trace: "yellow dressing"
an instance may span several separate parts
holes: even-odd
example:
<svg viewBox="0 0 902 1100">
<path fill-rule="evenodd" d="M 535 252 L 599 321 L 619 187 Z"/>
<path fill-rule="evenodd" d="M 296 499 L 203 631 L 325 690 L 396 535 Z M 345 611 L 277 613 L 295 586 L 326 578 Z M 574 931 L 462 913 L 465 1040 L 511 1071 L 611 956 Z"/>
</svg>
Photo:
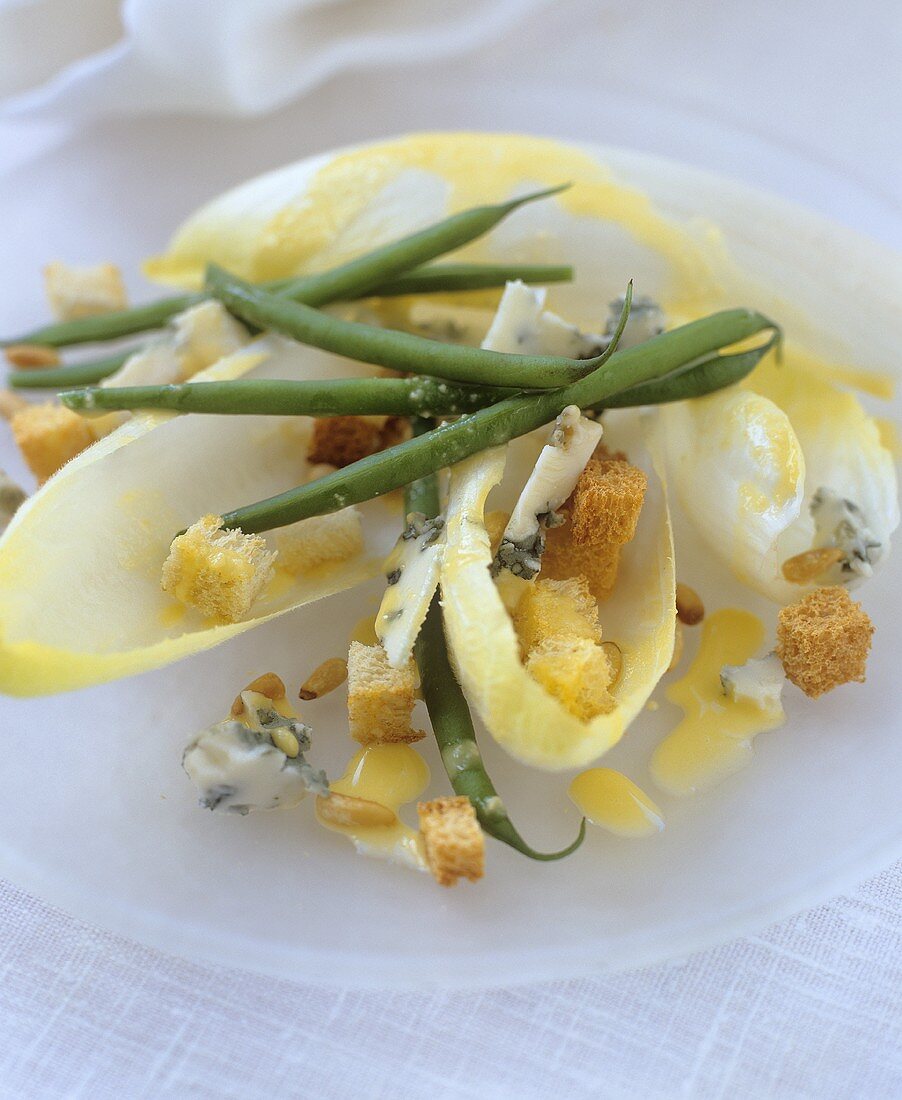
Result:
<svg viewBox="0 0 902 1100">
<path fill-rule="evenodd" d="M 880 443 L 892 456 L 897 462 L 902 458 L 902 441 L 897 423 L 889 418 L 875 418 L 879 434 Z"/>
<path fill-rule="evenodd" d="M 686 675 L 667 689 L 667 698 L 684 709 L 684 717 L 674 730 L 656 749 L 651 759 L 651 773 L 658 786 L 672 794 L 684 796 L 707 789 L 745 766 L 752 758 L 752 739 L 759 733 L 775 729 L 786 720 L 781 704 L 761 706 L 750 700 L 733 700 L 724 693 L 719 674 L 724 665 L 742 665 L 759 650 L 764 640 L 764 626 L 757 617 L 743 610 L 725 609 L 709 615 L 705 621 L 699 650 Z"/>
<path fill-rule="evenodd" d="M 414 749 L 404 744 L 378 744 L 361 749 L 351 758 L 343 776 L 329 785 L 333 792 L 377 803 L 397 814 L 401 806 L 417 799 L 428 786 L 430 775 L 429 766 Z M 317 807 L 317 816 L 321 824 L 348 837 L 362 853 L 403 863 L 425 870 L 426 864 L 420 834 L 406 825 L 398 818 L 390 825 L 369 826 L 349 825 L 339 826 L 325 818 Z"/>
<path fill-rule="evenodd" d="M 375 619 L 374 615 L 366 615 L 357 621 L 350 635 L 350 641 L 355 641 L 361 644 L 373 646 L 379 644 L 379 639 L 376 632 Z"/>
<path fill-rule="evenodd" d="M 568 791 L 571 798 L 588 820 L 618 836 L 636 838 L 654 835 L 664 828 L 663 813 L 650 797 L 625 775 L 608 768 L 592 768 L 581 773 L 571 782 Z"/>
</svg>

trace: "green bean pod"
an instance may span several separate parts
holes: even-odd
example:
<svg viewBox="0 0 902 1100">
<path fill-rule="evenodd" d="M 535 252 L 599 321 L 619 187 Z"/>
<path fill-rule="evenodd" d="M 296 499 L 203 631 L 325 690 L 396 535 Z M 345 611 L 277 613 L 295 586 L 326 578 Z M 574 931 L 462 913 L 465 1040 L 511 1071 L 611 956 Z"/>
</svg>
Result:
<svg viewBox="0 0 902 1100">
<path fill-rule="evenodd" d="M 639 384 L 609 398 L 603 404 L 593 407 L 593 411 L 600 412 L 607 408 L 617 408 L 664 404 L 704 396 L 737 383 L 750 374 L 765 355 L 779 346 L 782 337 L 776 332 L 766 343 L 757 348 L 743 352 L 724 355 L 715 352 L 666 377 Z"/>
<path fill-rule="evenodd" d="M 539 285 L 572 281 L 574 274 L 573 267 L 566 265 L 495 264 L 459 263 L 436 263 L 417 268 L 404 275 L 379 285 L 372 292 L 372 296 L 385 297 L 451 292 L 461 292 L 502 287 L 509 281 L 519 280 L 529 284 Z"/>
<path fill-rule="evenodd" d="M 570 403 L 586 409 L 599 405 L 628 388 L 661 377 L 729 345 L 776 326 L 766 317 L 750 310 L 736 309 L 717 313 L 659 335 L 646 342 L 614 354 L 608 362 L 574 385 L 552 392 L 511 397 L 438 428 L 424 436 L 410 440 L 363 459 L 326 476 L 263 501 L 231 511 L 223 517 L 225 526 L 251 533 L 269 530 L 315 515 L 331 512 L 381 495 L 462 460 L 482 450 L 505 443 L 550 422 Z"/>
<path fill-rule="evenodd" d="M 98 360 L 39 370 L 20 371 L 10 371 L 7 380 L 10 386 L 19 389 L 29 389 L 62 388 L 80 386 L 88 386 L 107 378 L 121 368 L 127 360 L 140 349 L 133 348 Z"/>
<path fill-rule="evenodd" d="M 277 280 L 266 285 L 271 292 L 314 306 L 342 299 L 353 299 L 376 293 L 379 287 L 443 254 L 458 248 L 483 235 L 523 204 L 558 193 L 569 184 L 536 192 L 502 203 L 468 209 L 415 233 L 385 245 L 326 272 Z M 174 315 L 206 299 L 210 295 L 201 293 L 179 295 L 120 311 L 44 326 L 24 335 L 0 341 L 0 346 L 22 343 L 61 347 L 90 342 L 101 342 L 162 326 Z"/>
<path fill-rule="evenodd" d="M 431 378 L 374 378 L 323 380 L 240 379 L 232 381 L 142 386 L 79 389 L 61 393 L 60 400 L 70 409 L 87 414 L 107 410 L 163 409 L 186 413 L 249 415 L 305 415 L 319 417 L 350 415 L 382 415 L 395 416 L 458 415 L 482 408 L 518 391 L 465 387 Z"/>
<path fill-rule="evenodd" d="M 532 389 L 551 389 L 571 384 L 599 367 L 611 355 L 612 345 L 592 359 L 577 360 L 556 356 L 515 355 L 462 345 L 453 345 L 412 334 L 339 319 L 306 305 L 271 294 L 236 278 L 215 265 L 209 265 L 207 273 L 207 288 L 226 308 L 242 320 L 258 328 L 276 331 L 303 343 L 346 357 L 404 372 L 416 373 L 463 383 Z"/>
<path fill-rule="evenodd" d="M 421 689 L 445 769 L 455 793 L 468 797 L 485 832 L 532 859 L 543 861 L 552 861 L 565 857 L 580 846 L 585 836 L 586 824 L 583 818 L 576 840 L 560 851 L 549 853 L 538 852 L 526 843 L 513 824 L 488 774 L 478 746 L 468 704 L 451 665 L 447 650 L 439 599 L 435 595 L 414 646 L 414 656 L 420 673 Z M 437 474 L 433 473 L 411 484 L 405 492 L 405 514 L 420 512 L 429 517 L 437 516 L 440 510 Z M 415 434 L 422 434 L 423 421 L 415 425 Z"/>
</svg>

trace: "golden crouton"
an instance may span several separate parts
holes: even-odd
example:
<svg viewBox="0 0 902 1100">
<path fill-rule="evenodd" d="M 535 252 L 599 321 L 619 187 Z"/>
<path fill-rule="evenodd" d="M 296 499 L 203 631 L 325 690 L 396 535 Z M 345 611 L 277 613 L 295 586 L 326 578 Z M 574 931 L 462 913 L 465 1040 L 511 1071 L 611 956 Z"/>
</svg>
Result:
<svg viewBox="0 0 902 1100">
<path fill-rule="evenodd" d="M 20 395 L 8 389 L 0 389 L 0 418 L 11 422 L 17 412 L 29 407 L 29 403 Z"/>
<path fill-rule="evenodd" d="M 530 675 L 555 697 L 577 718 L 587 721 L 602 713 L 609 713 L 617 704 L 608 690 L 614 675 L 605 649 L 588 638 L 554 636 L 544 640 L 531 650 L 526 661 L 526 668 Z"/>
<path fill-rule="evenodd" d="M 447 796 L 417 805 L 420 829 L 424 840 L 427 863 L 436 881 L 443 886 L 453 886 L 462 876 L 473 882 L 484 876 L 485 849 L 484 836 L 472 804 L 466 796 Z"/>
<path fill-rule="evenodd" d="M 382 416 L 337 416 L 315 420 L 308 456 L 309 463 L 327 463 L 340 468 L 373 454 L 382 449 L 382 432 L 387 418 Z"/>
<path fill-rule="evenodd" d="M 275 540 L 280 567 L 295 575 L 307 572 L 320 565 L 348 560 L 362 551 L 364 544 L 360 513 L 356 508 L 350 507 L 337 512 L 309 518 L 281 529 L 276 533 Z"/>
<path fill-rule="evenodd" d="M 781 609 L 778 619 L 776 652 L 783 665 L 786 676 L 809 696 L 815 698 L 841 684 L 849 682 L 864 682 L 867 657 L 870 649 L 874 627 L 861 605 L 852 601 L 844 586 L 819 587 L 800 601 Z"/>
<path fill-rule="evenodd" d="M 574 639 L 583 638 L 595 643 L 601 641 L 596 602 L 590 591 L 585 577 L 578 576 L 560 580 L 549 580 L 542 577 L 529 583 L 519 601 L 513 615 L 513 624 L 525 656 L 548 637 L 557 636 Z"/>
<path fill-rule="evenodd" d="M 127 307 L 127 297 L 119 268 L 112 264 L 104 263 L 92 266 L 72 267 L 60 261 L 56 261 L 45 266 L 44 273 L 46 294 L 55 315 L 61 322 L 123 309 Z"/>
<path fill-rule="evenodd" d="M 413 743 L 425 737 L 424 731 L 411 728 L 411 715 L 416 698 L 414 668 L 412 660 L 405 668 L 397 669 L 389 665 L 387 655 L 381 645 L 368 646 L 352 640 L 348 658 L 348 711 L 351 736 L 362 745 L 384 743 Z"/>
<path fill-rule="evenodd" d="M 18 344 L 5 347 L 6 360 L 14 367 L 21 370 L 38 370 L 58 366 L 61 361 L 59 353 L 55 348 L 42 345 L 28 344 Z"/>
<path fill-rule="evenodd" d="M 273 574 L 274 554 L 267 549 L 266 541 L 261 535 L 245 534 L 239 530 L 223 530 L 221 516 L 207 515 L 188 528 L 186 532 L 173 540 L 162 572 L 162 589 L 182 602 L 221 623 L 235 622 L 244 617 Z"/>
<path fill-rule="evenodd" d="M 546 548 L 542 560 L 542 575 L 554 579 L 561 579 L 581 573 L 587 577 L 591 593 L 599 600 L 609 596 L 616 581 L 621 547 L 633 538 L 647 488 L 647 478 L 644 472 L 618 455 L 611 457 L 593 457 L 586 465 L 573 492 L 561 509 L 564 523 L 548 531 Z"/>
<path fill-rule="evenodd" d="M 41 484 L 70 460 L 95 442 L 96 436 L 88 421 L 65 407 L 51 403 L 28 405 L 14 414 L 11 422 L 15 440 L 27 464 Z"/>
</svg>

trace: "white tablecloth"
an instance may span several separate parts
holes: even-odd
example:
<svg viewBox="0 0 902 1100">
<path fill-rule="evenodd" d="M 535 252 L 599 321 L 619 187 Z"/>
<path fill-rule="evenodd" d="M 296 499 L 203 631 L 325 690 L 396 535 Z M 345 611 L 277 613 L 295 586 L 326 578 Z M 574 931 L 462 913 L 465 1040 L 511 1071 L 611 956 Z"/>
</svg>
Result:
<svg viewBox="0 0 902 1100">
<path fill-rule="evenodd" d="M 671 965 L 613 977 L 486 992 L 395 994 L 339 992 L 188 963 L 83 925 L 0 882 L 0 1097 L 255 1097 L 274 1096 L 672 1097 L 887 1098 L 902 1094 L 902 870 L 901 863 L 846 896 L 759 934 Z M 503 42 L 448 63 L 387 74 L 370 69 L 323 85 L 280 123 L 310 149 L 410 129 L 433 127 L 517 128 L 631 145 L 733 174 L 802 202 L 894 244 L 902 243 L 900 196 L 900 14 L 895 0 L 858 3 L 696 0 L 670 4 L 641 0 L 627 6 L 570 0 L 530 14 Z M 56 130 L 0 126 L 0 171 L 57 139 Z"/>
<path fill-rule="evenodd" d="M 715 1098 L 760 1097 L 875 1100 L 902 1096 L 902 868 L 901 863 L 847 896 L 746 939 L 672 964 L 613 977 L 487 991 L 413 994 L 338 991 L 265 979 L 240 971 L 193 965 L 80 924 L 5 884 L 0 884 L 0 1097 L 146 1098 L 316 1097 L 320 1100 L 409 1097 L 540 1098 Z"/>
</svg>

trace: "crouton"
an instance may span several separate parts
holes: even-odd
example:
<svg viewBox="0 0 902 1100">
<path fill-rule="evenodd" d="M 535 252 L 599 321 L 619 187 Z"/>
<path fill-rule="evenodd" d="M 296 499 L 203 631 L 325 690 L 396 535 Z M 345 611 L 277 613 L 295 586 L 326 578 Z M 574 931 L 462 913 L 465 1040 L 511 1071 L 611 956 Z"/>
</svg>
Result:
<svg viewBox="0 0 902 1100">
<path fill-rule="evenodd" d="M 609 597 L 616 581 L 621 547 L 633 538 L 647 488 L 647 478 L 644 472 L 618 455 L 611 457 L 593 457 L 586 465 L 573 492 L 560 511 L 565 523 L 548 531 L 546 548 L 542 560 L 542 574 L 548 578 L 561 579 L 581 573 L 586 576 L 591 593 L 599 600 Z"/>
<path fill-rule="evenodd" d="M 281 529 L 274 535 L 280 567 L 297 576 L 324 564 L 341 562 L 352 558 L 363 550 L 364 543 L 360 513 L 356 508 L 350 507 L 337 512 L 309 518 Z"/>
<path fill-rule="evenodd" d="M 605 649 L 588 638 L 554 636 L 545 639 L 531 650 L 526 661 L 526 671 L 577 718 L 587 721 L 602 713 L 610 713 L 617 703 L 608 690 L 614 675 Z"/>
<path fill-rule="evenodd" d="M 20 395 L 8 389 L 0 389 L 0 418 L 11 422 L 15 414 L 24 409 L 29 407 L 29 403 Z"/>
<path fill-rule="evenodd" d="M 385 651 L 381 645 L 365 645 L 353 640 L 350 645 L 348 661 L 348 711 L 351 736 L 360 744 L 367 745 L 382 743 L 412 743 L 423 739 L 425 732 L 411 728 L 411 715 L 416 699 L 414 666 L 411 660 L 405 668 L 397 669 L 390 666 Z"/>
<path fill-rule="evenodd" d="M 41 484 L 69 461 L 92 444 L 96 438 L 95 432 L 87 420 L 65 407 L 51 403 L 29 405 L 14 413 L 11 424 L 15 440 L 27 464 Z"/>
<path fill-rule="evenodd" d="M 28 344 L 8 345 L 5 349 L 6 360 L 15 368 L 21 370 L 40 370 L 60 365 L 61 360 L 59 353 L 55 348 L 42 345 Z"/>
<path fill-rule="evenodd" d="M 560 580 L 549 580 L 541 577 L 528 585 L 522 595 L 513 614 L 513 622 L 524 656 L 528 655 L 534 648 L 547 638 L 557 636 L 573 639 L 584 638 L 594 643 L 601 641 L 596 602 L 591 594 L 585 577 L 579 576 Z"/>
<path fill-rule="evenodd" d="M 314 420 L 313 434 L 307 458 L 312 463 L 326 463 L 341 468 L 379 451 L 382 447 L 382 431 L 387 418 L 380 416 L 338 416 Z"/>
<path fill-rule="evenodd" d="M 420 830 L 423 837 L 427 862 L 431 872 L 440 886 L 453 886 L 462 876 L 473 882 L 484 876 L 485 850 L 484 836 L 471 801 L 465 796 L 447 796 L 417 805 Z"/>
<path fill-rule="evenodd" d="M 867 657 L 870 649 L 874 627 L 861 605 L 852 601 L 846 589 L 840 586 L 818 587 L 803 599 L 779 610 L 776 652 L 782 663 L 786 676 L 809 696 L 815 698 L 846 682 L 864 682 Z"/>
<path fill-rule="evenodd" d="M 120 271 L 114 264 L 104 263 L 92 266 L 72 267 L 58 260 L 47 265 L 44 270 L 45 288 L 48 299 L 55 316 L 62 321 L 120 310 L 127 307 L 127 296 Z"/>
<path fill-rule="evenodd" d="M 221 623 L 235 622 L 245 616 L 273 574 L 273 564 L 276 555 L 267 549 L 266 541 L 261 535 L 247 535 L 238 530 L 223 530 L 221 517 L 207 514 L 172 542 L 169 555 L 163 566 L 162 589 L 184 603 Z"/>
</svg>

